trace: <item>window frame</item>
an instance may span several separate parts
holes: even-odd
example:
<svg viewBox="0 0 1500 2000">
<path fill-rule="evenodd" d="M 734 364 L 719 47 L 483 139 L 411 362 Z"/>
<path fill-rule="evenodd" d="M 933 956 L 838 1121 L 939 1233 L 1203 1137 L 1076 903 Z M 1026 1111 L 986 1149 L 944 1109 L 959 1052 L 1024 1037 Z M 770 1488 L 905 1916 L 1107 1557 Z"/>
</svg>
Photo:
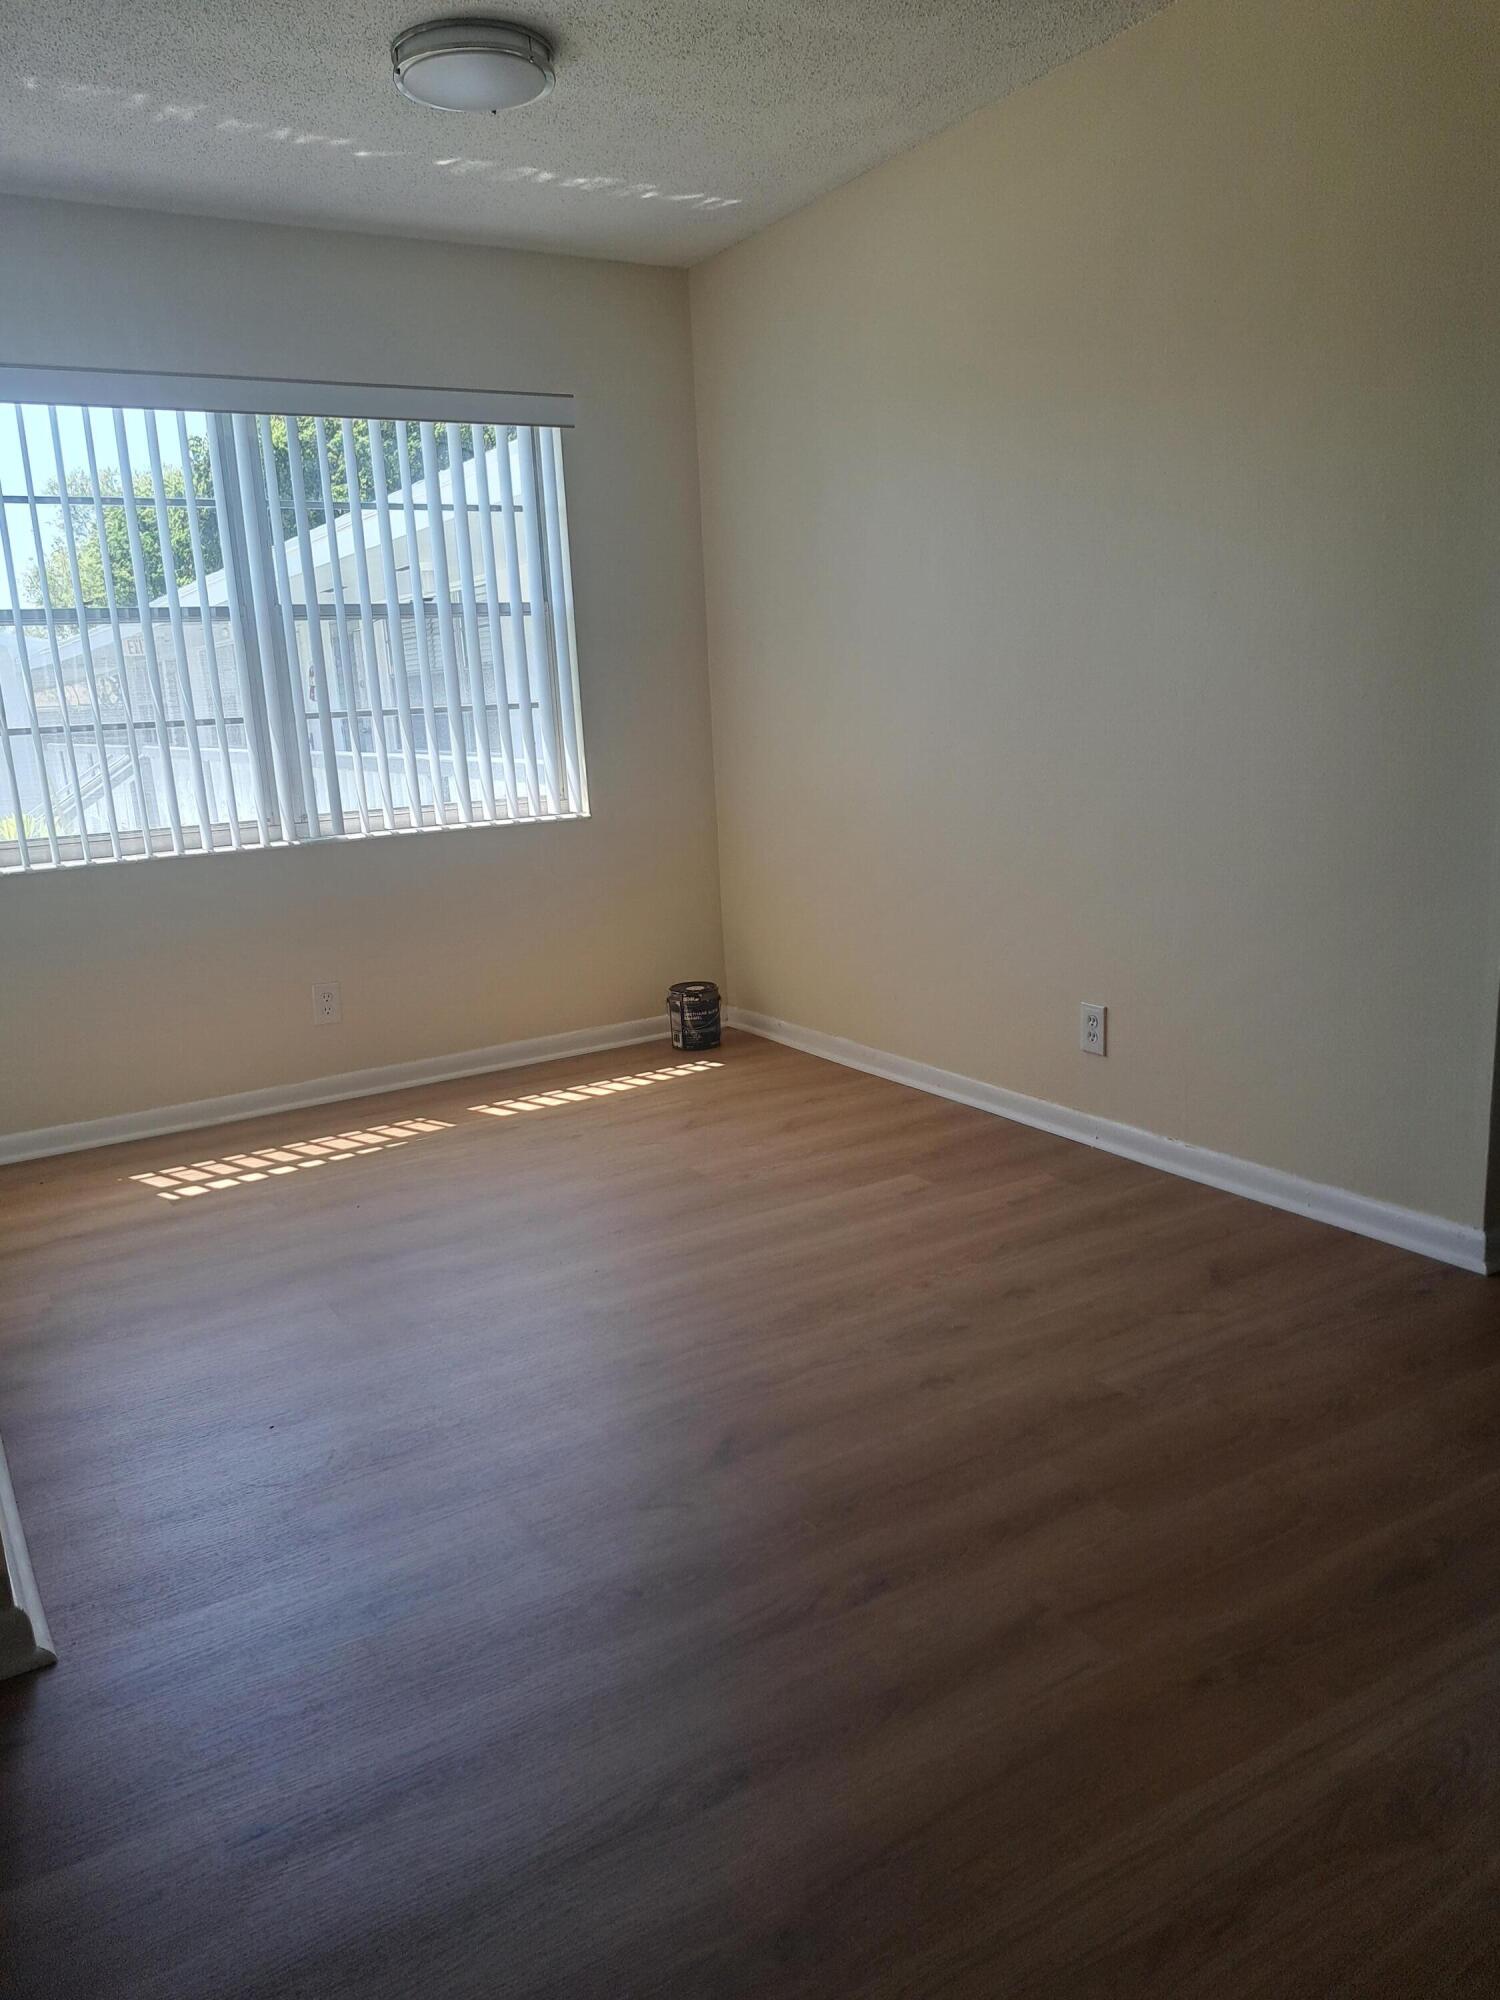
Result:
<svg viewBox="0 0 1500 2000">
<path fill-rule="evenodd" d="M 63 868 L 155 858 L 264 850 L 344 839 L 394 838 L 416 833 L 508 825 L 538 825 L 590 816 L 582 722 L 567 502 L 562 470 L 561 433 L 574 426 L 574 398 L 561 393 L 490 391 L 129 370 L 64 367 L 0 363 L 0 403 L 98 411 L 144 411 L 150 424 L 180 413 L 202 413 L 215 435 L 227 472 L 226 491 L 203 496 L 199 504 L 215 508 L 221 533 L 220 561 L 224 572 L 234 571 L 233 598 L 241 607 L 255 605 L 233 647 L 242 711 L 229 725 L 242 730 L 258 808 L 266 821 L 265 836 L 257 819 L 214 817 L 205 827 L 182 811 L 176 834 L 169 825 L 34 835 L 19 825 L 14 836 L 0 837 L 0 872 L 53 874 Z M 260 501 L 254 518 L 264 533 L 266 508 L 273 523 L 280 518 L 281 500 L 269 492 L 263 468 L 247 456 L 244 439 L 232 428 L 239 419 L 253 424 L 270 417 L 366 421 L 373 440 L 376 424 L 469 426 L 472 444 L 483 428 L 529 430 L 536 516 L 527 528 L 534 544 L 530 559 L 539 564 L 534 585 L 514 604 L 494 605 L 467 580 L 462 605 L 464 617 L 493 625 L 492 644 L 502 615 L 538 624 L 546 604 L 547 670 L 555 684 L 550 698 L 556 707 L 547 732 L 547 753 L 561 782 L 550 786 L 533 760 L 524 797 L 513 787 L 514 804 L 485 816 L 474 812 L 473 785 L 466 768 L 461 788 L 457 773 L 470 757 L 467 735 L 461 735 L 462 756 L 455 756 L 451 707 L 433 707 L 428 666 L 422 665 L 423 690 L 428 706 L 421 760 L 426 764 L 432 796 L 398 806 L 390 794 L 379 824 L 367 823 L 362 803 L 359 824 L 337 825 L 334 814 L 307 799 L 302 757 L 289 754 L 297 730 L 317 721 L 304 689 L 302 717 L 295 714 L 292 688 L 304 669 L 300 651 L 295 665 L 288 659 L 282 625 L 296 610 L 306 620 L 310 606 L 298 606 L 272 578 L 276 614 L 264 615 L 267 552 L 282 566 L 293 538 L 261 550 L 262 575 L 256 580 L 246 525 L 252 483 Z M 399 622 L 406 609 L 422 628 L 419 650 L 427 643 L 426 622 L 435 604 L 453 689 L 459 689 L 456 669 L 447 655 L 457 625 L 452 584 L 445 599 L 426 584 L 419 554 L 409 551 L 409 597 L 380 606 L 388 634 L 393 608 Z M 330 706 L 331 678 L 325 670 L 318 714 L 341 719 L 354 757 L 364 759 L 363 725 L 383 731 L 393 715 L 383 698 L 367 710 L 350 700 L 336 710 Z M 63 721 L 19 729 L 12 718 L 10 734 L 29 737 L 39 755 L 43 736 L 57 733 L 74 742 L 80 730 L 116 730 L 121 724 L 103 722 L 96 705 L 87 724 Z M 447 502 L 429 492 L 415 505 L 424 512 L 430 541 L 434 524 L 462 510 L 465 518 L 485 503 L 470 501 L 466 474 L 461 503 L 450 489 Z M 510 691 L 503 661 L 491 660 L 496 702 L 510 714 L 520 713 L 529 745 L 542 705 L 533 691 L 530 720 Z M 212 730 L 214 717 L 158 716 L 156 739 L 168 756 L 187 730 Z M 546 494 L 557 546 L 542 515 L 544 474 L 538 442 L 543 431 L 557 431 L 555 475 Z M 433 716 L 443 716 L 455 786 L 470 808 L 468 816 L 440 781 L 445 754 L 430 727 Z M 478 656 L 471 658 L 464 652 L 471 676 L 470 702 L 458 705 L 461 719 L 480 701 L 490 710 Z M 337 791 L 341 818 L 352 819 L 336 764 L 324 772 L 324 783 Z M 66 625 L 78 624 L 77 606 L 52 606 L 45 592 L 50 640 L 53 615 Z M 336 617 L 345 641 L 360 616 L 340 605 Z M 114 622 L 135 625 L 149 607 L 140 605 Z M 124 723 L 127 744 L 144 725 L 131 714 Z M 284 751 L 283 768 L 273 777 L 278 731 Z M 400 648 L 402 672 L 409 677 L 404 631 Z M 564 586 L 560 603 L 550 587 L 560 574 Z M 545 786 L 555 809 L 539 810 Z M 571 684 L 565 694 L 561 684 L 564 657 Z M 324 513 L 326 527 L 349 516 Z M 218 674 L 218 643 L 208 644 Z M 444 531 L 442 564 L 446 575 L 448 558 Z M 28 496 L 38 495 L 34 476 L 28 483 Z M 311 604 L 323 602 L 313 581 Z M 186 672 L 187 654 L 176 664 L 177 672 Z M 505 513 L 504 504 L 491 503 L 491 513 Z M 242 804 L 232 779 L 229 796 Z M 306 518 L 299 518 L 299 535 L 307 532 Z M 24 808 L 19 795 L 15 802 L 18 820 Z M 28 653 L 19 648 L 23 672 Z M 508 502 L 519 516 L 519 499 Z M 394 685 L 397 668 L 388 658 Z M 192 760 L 198 767 L 201 743 Z M 262 658 L 263 647 L 276 657 Z"/>
</svg>

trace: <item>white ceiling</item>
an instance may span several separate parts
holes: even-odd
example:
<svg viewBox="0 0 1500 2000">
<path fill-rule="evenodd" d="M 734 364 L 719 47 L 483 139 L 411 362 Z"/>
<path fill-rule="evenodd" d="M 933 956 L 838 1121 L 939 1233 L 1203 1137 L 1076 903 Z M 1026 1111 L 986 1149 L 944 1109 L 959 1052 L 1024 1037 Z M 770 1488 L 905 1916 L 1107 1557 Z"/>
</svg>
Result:
<svg viewBox="0 0 1500 2000">
<path fill-rule="evenodd" d="M 418 234 L 690 265 L 1154 12 L 1165 0 L 941 0 L 931 7 L 877 0 L 554 0 L 516 10 L 557 43 L 557 88 L 539 103 L 493 118 L 438 113 L 405 103 L 389 81 L 390 37 L 425 14 L 416 0 L 0 0 L 0 188 L 130 205 Z"/>
</svg>

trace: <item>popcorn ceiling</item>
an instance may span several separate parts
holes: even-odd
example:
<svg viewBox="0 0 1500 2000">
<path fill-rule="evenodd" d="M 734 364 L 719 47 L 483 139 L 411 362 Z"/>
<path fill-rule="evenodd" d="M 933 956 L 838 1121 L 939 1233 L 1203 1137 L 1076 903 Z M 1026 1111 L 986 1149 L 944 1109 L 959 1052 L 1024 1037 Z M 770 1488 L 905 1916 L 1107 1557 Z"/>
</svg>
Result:
<svg viewBox="0 0 1500 2000">
<path fill-rule="evenodd" d="M 144 0 L 102 9 L 95 0 L 10 0 L 0 59 L 0 188 L 127 205 L 425 235 L 672 264 L 693 264 L 1155 12 L 1163 0 L 944 0 L 926 7 L 871 0 L 568 0 L 515 10 L 557 43 L 557 85 L 549 98 L 493 118 L 436 112 L 405 103 L 391 87 L 390 37 L 423 17 L 423 5 L 361 0 Z"/>
</svg>

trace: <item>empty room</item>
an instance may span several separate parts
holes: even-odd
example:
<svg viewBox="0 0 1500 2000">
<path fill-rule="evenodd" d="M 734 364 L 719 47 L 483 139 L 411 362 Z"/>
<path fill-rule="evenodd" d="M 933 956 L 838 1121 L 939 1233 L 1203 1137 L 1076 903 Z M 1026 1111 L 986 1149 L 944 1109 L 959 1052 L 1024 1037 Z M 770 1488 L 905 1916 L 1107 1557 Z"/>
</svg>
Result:
<svg viewBox="0 0 1500 2000">
<path fill-rule="evenodd" d="M 895 0 L 585 0 L 426 17 L 394 0 L 3 0 L 0 64 L 0 1994 L 45 2000 L 1411 2000 L 1500 1994 L 1500 690 L 1500 11 L 1491 0 Z"/>
</svg>

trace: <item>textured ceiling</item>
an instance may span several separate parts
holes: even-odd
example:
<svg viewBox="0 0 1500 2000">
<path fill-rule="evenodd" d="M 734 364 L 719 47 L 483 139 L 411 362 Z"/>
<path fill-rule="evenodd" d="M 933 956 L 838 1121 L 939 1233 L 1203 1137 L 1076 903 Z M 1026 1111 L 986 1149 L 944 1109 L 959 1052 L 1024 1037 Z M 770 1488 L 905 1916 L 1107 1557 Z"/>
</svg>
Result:
<svg viewBox="0 0 1500 2000">
<path fill-rule="evenodd" d="M 662 263 L 692 264 L 1154 12 L 1164 0 L 948 0 L 927 8 L 882 0 L 570 0 L 515 10 L 557 42 L 557 85 L 550 98 L 492 119 L 434 112 L 403 102 L 390 84 L 388 46 L 393 33 L 425 15 L 417 0 L 0 0 L 0 188 L 149 207 L 450 237 Z"/>
</svg>

